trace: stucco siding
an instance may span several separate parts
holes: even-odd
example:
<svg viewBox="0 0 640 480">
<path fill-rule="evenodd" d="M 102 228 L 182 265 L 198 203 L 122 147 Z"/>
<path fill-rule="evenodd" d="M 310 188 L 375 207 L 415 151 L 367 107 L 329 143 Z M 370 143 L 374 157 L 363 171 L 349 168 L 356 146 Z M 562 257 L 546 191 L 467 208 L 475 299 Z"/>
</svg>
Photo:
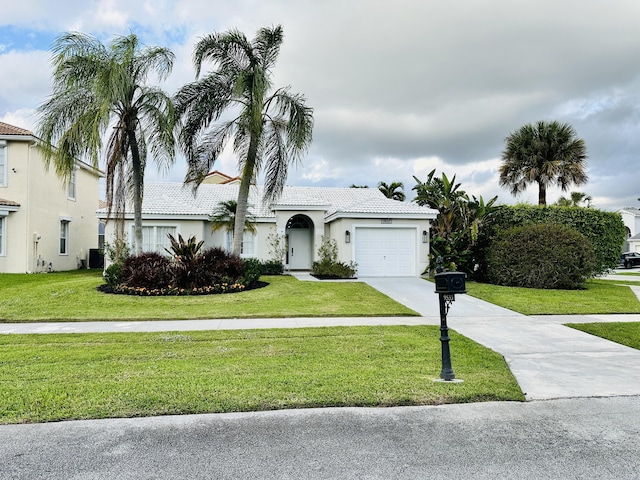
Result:
<svg viewBox="0 0 640 480">
<path fill-rule="evenodd" d="M 76 172 L 76 200 L 69 199 L 67 185 L 58 178 L 53 169 L 46 170 L 39 148 L 34 142 L 8 140 L 7 145 L 8 176 L 6 186 L 0 188 L 0 197 L 19 203 L 19 211 L 11 212 L 6 219 L 6 256 L 0 260 L 0 271 L 17 273 L 47 271 L 51 268 L 55 270 L 69 270 L 78 268 L 82 259 L 86 260 L 89 248 L 97 248 L 98 240 L 98 221 L 95 215 L 98 204 L 98 174 L 79 167 Z M 60 255 L 60 222 L 68 219 L 68 247 L 66 255 Z"/>
</svg>

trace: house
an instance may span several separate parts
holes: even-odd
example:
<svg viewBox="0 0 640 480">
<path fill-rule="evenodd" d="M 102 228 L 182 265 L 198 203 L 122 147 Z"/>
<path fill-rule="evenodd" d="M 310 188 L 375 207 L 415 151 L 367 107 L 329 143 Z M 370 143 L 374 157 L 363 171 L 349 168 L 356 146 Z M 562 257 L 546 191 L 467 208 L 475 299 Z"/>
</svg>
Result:
<svg viewBox="0 0 640 480">
<path fill-rule="evenodd" d="M 625 241 L 622 248 L 623 252 L 633 251 L 636 252 L 640 252 L 640 209 L 633 207 L 626 207 L 618 211 L 621 216 L 627 232 Z"/>
<path fill-rule="evenodd" d="M 286 186 L 279 200 L 270 206 L 262 203 L 262 186 L 253 186 L 250 191 L 249 209 L 255 223 L 255 233 L 245 232 L 242 247 L 242 256 L 265 260 L 273 258 L 272 240 L 278 235 L 286 244 L 285 266 L 291 270 L 310 270 L 324 236 L 336 241 L 339 261 L 358 263 L 358 276 L 418 276 L 426 269 L 429 250 L 429 225 L 437 214 L 436 210 L 388 199 L 377 189 L 302 187 Z M 167 234 L 182 235 L 185 239 L 193 236 L 204 241 L 206 247 L 219 246 L 231 251 L 232 233 L 221 230 L 212 233 L 211 217 L 220 202 L 237 199 L 239 186 L 233 182 L 221 184 L 202 184 L 194 195 L 192 188 L 179 183 L 146 183 L 142 208 L 143 224 L 143 251 L 162 251 L 169 246 Z M 125 216 L 125 229 L 129 240 L 133 239 L 133 209 L 127 209 Z M 108 222 L 105 234 L 108 242 L 114 235 L 113 222 Z M 97 212 L 102 221 L 106 220 L 106 208 Z"/>
<path fill-rule="evenodd" d="M 214 170 L 206 175 L 202 182 L 204 184 L 240 184 L 240 176 L 232 177 L 217 170 Z"/>
<path fill-rule="evenodd" d="M 0 273 L 41 272 L 55 270 L 71 270 L 87 265 L 89 250 L 98 247 L 98 220 L 95 213 L 98 206 L 99 180 L 102 174 L 83 162 L 76 160 L 76 167 L 70 180 L 63 184 L 54 171 L 46 168 L 39 146 L 40 141 L 31 131 L 0 122 Z"/>
</svg>

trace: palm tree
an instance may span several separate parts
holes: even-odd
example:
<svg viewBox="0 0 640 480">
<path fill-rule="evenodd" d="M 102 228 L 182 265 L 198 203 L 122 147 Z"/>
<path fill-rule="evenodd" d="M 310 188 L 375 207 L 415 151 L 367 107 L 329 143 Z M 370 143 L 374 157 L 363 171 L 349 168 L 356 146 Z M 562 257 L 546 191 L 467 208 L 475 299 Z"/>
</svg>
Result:
<svg viewBox="0 0 640 480">
<path fill-rule="evenodd" d="M 539 121 L 535 125 L 529 124 L 525 125 L 515 132 L 511 133 L 506 139 L 506 146 L 502 154 L 503 163 L 500 168 L 500 185 L 509 187 L 512 194 L 516 196 L 526 189 L 529 184 L 537 183 L 539 187 L 539 205 L 546 205 L 546 190 L 549 185 L 555 184 L 561 187 L 562 191 L 566 191 L 570 185 L 581 185 L 587 182 L 588 178 L 584 170 L 584 163 L 587 158 L 586 148 L 584 140 L 577 138 L 576 133 L 572 126 L 566 123 Z"/>
<path fill-rule="evenodd" d="M 388 185 L 384 182 L 378 182 L 378 188 L 387 198 L 399 201 L 405 201 L 406 196 L 403 190 L 404 186 L 402 182 L 392 182 Z"/>
<path fill-rule="evenodd" d="M 418 193 L 413 201 L 422 206 L 427 206 L 439 211 L 434 227 L 439 237 L 448 238 L 457 231 L 461 231 L 466 227 L 467 209 L 469 198 L 465 191 L 460 189 L 461 184 L 456 182 L 456 175 L 449 179 L 443 171 L 441 179 L 434 176 L 436 170 L 434 169 L 429 173 L 425 182 L 421 182 L 418 178 L 413 176 L 417 183 L 413 188 Z"/>
<path fill-rule="evenodd" d="M 53 92 L 49 99 L 39 107 L 39 135 L 44 140 L 43 149 L 46 165 L 52 162 L 58 175 L 67 180 L 72 173 L 76 157 L 88 155 L 97 169 L 105 135 L 109 131 L 105 152 L 106 162 L 106 196 L 109 218 L 114 207 L 119 226 L 119 230 L 122 234 L 125 202 L 128 196 L 132 201 L 134 210 L 134 236 L 136 254 L 142 250 L 142 223 L 141 219 L 144 173 L 148 151 L 160 166 L 168 166 L 174 161 L 175 149 L 174 131 L 175 116 L 171 98 L 158 88 L 147 84 L 148 75 L 155 72 L 160 80 L 166 79 L 172 69 L 174 56 L 170 50 L 160 47 L 142 47 L 134 34 L 116 38 L 106 47 L 96 38 L 82 33 L 72 32 L 61 35 L 55 42 L 53 48 Z"/>
<path fill-rule="evenodd" d="M 241 173 L 241 182 L 238 195 L 233 251 L 236 255 L 240 253 L 250 187 L 263 168 L 265 172 L 264 201 L 271 202 L 278 198 L 286 181 L 288 165 L 300 159 L 311 143 L 313 124 L 313 109 L 306 106 L 304 96 L 290 93 L 288 86 L 272 91 L 271 70 L 278 56 L 283 39 L 282 26 L 260 29 L 253 41 L 248 41 L 244 34 L 236 30 L 208 35 L 197 43 L 194 50 L 194 66 L 198 78 L 204 61 L 212 61 L 216 68 L 207 75 L 181 88 L 176 97 L 176 108 L 183 121 L 180 142 L 188 163 L 188 171 L 185 181 L 197 187 L 209 171 L 229 140 L 233 137 L 233 149 L 237 156 Z M 220 120 L 221 113 L 232 109 L 230 120 Z"/>
<path fill-rule="evenodd" d="M 237 213 L 237 200 L 228 200 L 226 201 L 221 201 L 213 212 L 211 219 L 211 231 L 214 232 L 224 228 L 228 232 L 234 232 Z M 244 230 L 255 233 L 256 229 L 254 224 L 255 218 L 248 213 L 247 214 L 244 224 Z"/>
<path fill-rule="evenodd" d="M 434 260 L 441 256 L 450 267 L 459 268 L 473 274 L 475 266 L 478 262 L 475 248 L 480 228 L 495 209 L 494 205 L 497 200 L 497 196 L 485 203 L 482 196 L 469 198 L 466 192 L 460 188 L 461 184 L 456 182 L 455 174 L 450 180 L 443 171 L 441 177 L 435 177 L 435 169 L 429 173 L 424 183 L 414 176 L 416 184 L 413 188 L 418 195 L 412 201 L 422 206 L 426 206 L 438 210 L 436 221 L 431 223 L 430 261 L 431 265 L 435 264 Z"/>
<path fill-rule="evenodd" d="M 568 198 L 563 196 L 560 197 L 556 203 L 559 206 L 567 206 L 578 207 L 584 203 L 584 206 L 588 208 L 591 207 L 592 197 L 582 192 L 573 191 Z"/>
</svg>

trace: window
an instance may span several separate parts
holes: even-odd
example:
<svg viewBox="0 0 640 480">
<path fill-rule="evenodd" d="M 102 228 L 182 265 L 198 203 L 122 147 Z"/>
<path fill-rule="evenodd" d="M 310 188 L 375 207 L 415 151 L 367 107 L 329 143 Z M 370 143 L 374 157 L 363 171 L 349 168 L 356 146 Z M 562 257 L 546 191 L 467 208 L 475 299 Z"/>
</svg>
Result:
<svg viewBox="0 0 640 480">
<path fill-rule="evenodd" d="M 165 249 L 170 249 L 170 241 L 168 237 L 168 233 L 175 237 L 176 237 L 176 226 L 142 226 L 142 252 L 155 252 L 165 254 Z M 131 230 L 131 237 L 135 243 L 134 227 L 132 225 Z"/>
<path fill-rule="evenodd" d="M 4 256 L 5 254 L 5 250 L 4 243 L 6 235 L 5 233 L 6 217 L 4 216 L 0 216 L 0 256 Z"/>
<path fill-rule="evenodd" d="M 76 171 L 75 168 L 72 172 L 68 182 L 68 198 L 72 200 L 76 200 Z"/>
<path fill-rule="evenodd" d="M 241 257 L 244 258 L 255 257 L 255 234 L 246 230 L 243 235 L 243 240 L 241 244 Z M 230 253 L 233 249 L 233 232 L 227 232 L 226 243 L 227 243 L 226 248 Z"/>
<path fill-rule="evenodd" d="M 99 222 L 98 227 L 98 247 L 100 250 L 104 250 L 105 240 L 105 223 L 101 222 Z"/>
<path fill-rule="evenodd" d="M 59 255 L 68 255 L 68 251 L 69 229 L 69 220 L 60 220 L 60 234 Z"/>
<path fill-rule="evenodd" d="M 7 166 L 6 141 L 0 141 L 0 186 L 7 186 Z"/>
</svg>

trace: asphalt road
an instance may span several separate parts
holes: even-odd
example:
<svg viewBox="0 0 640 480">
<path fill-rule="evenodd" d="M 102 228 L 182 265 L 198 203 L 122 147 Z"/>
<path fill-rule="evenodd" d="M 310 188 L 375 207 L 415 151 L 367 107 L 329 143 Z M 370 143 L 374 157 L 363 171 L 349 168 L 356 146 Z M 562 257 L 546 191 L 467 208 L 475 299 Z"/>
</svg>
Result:
<svg viewBox="0 0 640 480">
<path fill-rule="evenodd" d="M 213 415 L 199 415 L 0 426 L 0 479 L 7 479 L 297 479 L 637 479 L 640 475 L 640 397 L 616 397 L 550 400 L 521 403 L 485 403 L 423 407 L 400 407 L 384 409 L 338 408 Z"/>
</svg>

